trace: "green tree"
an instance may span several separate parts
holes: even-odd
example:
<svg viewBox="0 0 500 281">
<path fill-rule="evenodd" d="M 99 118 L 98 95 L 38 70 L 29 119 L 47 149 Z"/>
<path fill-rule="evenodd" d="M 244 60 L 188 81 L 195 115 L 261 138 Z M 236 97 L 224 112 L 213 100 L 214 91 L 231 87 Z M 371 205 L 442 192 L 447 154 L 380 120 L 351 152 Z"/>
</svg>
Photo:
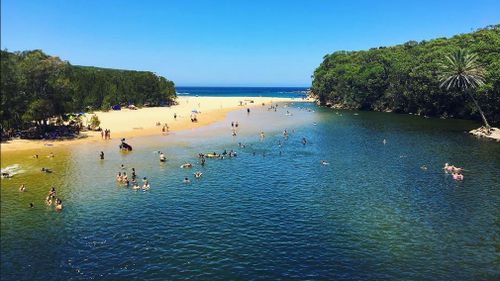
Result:
<svg viewBox="0 0 500 281">
<path fill-rule="evenodd" d="M 481 117 L 487 129 L 491 128 L 482 110 L 477 101 L 474 97 L 473 92 L 476 88 L 484 84 L 484 70 L 480 63 L 478 62 L 477 55 L 469 52 L 465 49 L 459 49 L 445 57 L 444 61 L 440 65 L 440 75 L 439 77 L 441 82 L 440 87 L 446 89 L 447 91 L 452 90 L 456 90 L 462 93 L 467 93 L 474 103 L 481 116 Z"/>
</svg>

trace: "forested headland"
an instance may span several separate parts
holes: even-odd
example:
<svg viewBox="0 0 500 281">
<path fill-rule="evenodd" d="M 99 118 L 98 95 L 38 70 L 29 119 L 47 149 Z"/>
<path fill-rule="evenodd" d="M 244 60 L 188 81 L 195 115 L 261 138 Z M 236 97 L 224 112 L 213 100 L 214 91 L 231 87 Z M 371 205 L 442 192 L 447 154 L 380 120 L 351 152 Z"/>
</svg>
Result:
<svg viewBox="0 0 500 281">
<path fill-rule="evenodd" d="M 480 29 L 472 33 L 456 35 L 450 38 L 440 38 L 422 42 L 410 41 L 403 44 L 390 47 L 379 47 L 364 51 L 338 51 L 324 56 L 324 60 L 314 72 L 312 86 L 312 91 L 322 104 L 328 104 L 339 108 L 410 113 L 428 116 L 451 117 L 481 120 L 477 108 L 469 97 L 458 91 L 448 90 L 440 87 L 441 83 L 439 76 L 441 64 L 448 54 L 458 49 L 465 49 L 477 55 L 477 59 L 484 70 L 484 83 L 469 93 L 477 100 L 491 124 L 500 124 L 500 24 Z"/>
<path fill-rule="evenodd" d="M 39 50 L 16 52 L 11 52 L 3 50 L 1 54 L 1 91 L 2 95 L 1 104 L 2 133 L 8 130 L 28 128 L 35 126 L 44 126 L 48 119 L 52 117 L 63 117 L 68 113 L 95 110 L 109 110 L 111 106 L 119 104 L 123 105 L 132 104 L 137 106 L 148 105 L 161 105 L 171 103 L 176 95 L 174 82 L 148 71 L 134 71 L 72 65 L 68 62 L 54 56 L 50 56 Z"/>
</svg>

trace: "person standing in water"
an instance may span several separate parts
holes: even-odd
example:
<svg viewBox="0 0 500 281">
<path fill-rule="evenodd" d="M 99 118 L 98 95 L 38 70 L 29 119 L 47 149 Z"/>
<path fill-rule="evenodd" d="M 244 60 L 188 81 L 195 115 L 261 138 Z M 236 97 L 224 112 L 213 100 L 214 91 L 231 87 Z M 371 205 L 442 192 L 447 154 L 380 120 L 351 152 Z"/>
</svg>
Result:
<svg viewBox="0 0 500 281">
<path fill-rule="evenodd" d="M 104 153 L 102 150 L 100 153 L 100 159 L 103 160 L 104 160 Z"/>
</svg>

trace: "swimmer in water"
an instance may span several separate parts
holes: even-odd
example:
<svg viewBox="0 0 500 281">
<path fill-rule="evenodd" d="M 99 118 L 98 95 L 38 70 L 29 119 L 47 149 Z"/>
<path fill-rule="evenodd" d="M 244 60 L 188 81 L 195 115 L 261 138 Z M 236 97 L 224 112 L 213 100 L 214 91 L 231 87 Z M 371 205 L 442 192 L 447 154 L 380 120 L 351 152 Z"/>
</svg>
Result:
<svg viewBox="0 0 500 281">
<path fill-rule="evenodd" d="M 42 167 L 41 170 L 43 172 L 48 173 L 52 173 L 52 170 L 51 170 L 47 168 Z"/>
<path fill-rule="evenodd" d="M 194 173 L 195 178 L 201 178 L 202 174 L 202 172 L 198 171 Z"/>
<path fill-rule="evenodd" d="M 138 191 L 141 187 L 135 182 L 132 187 L 132 189 L 137 191 L 137 189 Z"/>
<path fill-rule="evenodd" d="M 183 181 L 183 183 L 190 183 L 190 179 L 189 181 L 188 177 L 185 177 Z"/>
<path fill-rule="evenodd" d="M 120 168 L 123 170 L 124 169 L 125 169 L 127 168 L 123 165 L 125 164 L 121 164 Z"/>
<path fill-rule="evenodd" d="M 61 200 L 59 199 L 56 200 L 55 210 L 57 211 L 61 211 L 63 209 L 63 205 Z"/>
<path fill-rule="evenodd" d="M 49 158 L 53 158 L 55 156 L 51 151 L 47 157 Z"/>
<path fill-rule="evenodd" d="M 330 163 L 325 160 L 321 160 L 321 164 L 324 165 L 330 165 L 328 164 Z"/>
<path fill-rule="evenodd" d="M 160 152 L 159 159 L 161 162 L 165 162 L 167 159 L 165 155 L 164 156 L 163 152 Z"/>
<path fill-rule="evenodd" d="M 21 184 L 19 190 L 19 192 L 25 192 L 26 190 L 25 184 Z"/>
<path fill-rule="evenodd" d="M 302 139 L 302 144 L 305 145 L 307 144 L 307 141 L 305 137 L 303 138 Z"/>
<path fill-rule="evenodd" d="M 30 208 L 34 208 L 34 204 L 31 202 L 29 205 Z"/>
<path fill-rule="evenodd" d="M 452 175 L 453 179 L 458 181 L 462 181 L 464 178 L 464 176 L 462 174 L 454 172 Z"/>
<path fill-rule="evenodd" d="M 100 159 L 103 160 L 104 160 L 104 153 L 102 150 L 100 153 Z"/>
<path fill-rule="evenodd" d="M 118 172 L 117 176 L 116 177 L 116 181 L 118 182 L 122 182 L 122 178 L 123 180 L 121 173 L 122 172 Z"/>
<path fill-rule="evenodd" d="M 387 142 L 386 139 L 383 139 L 383 143 L 385 146 Z"/>
<path fill-rule="evenodd" d="M 51 189 L 49 191 L 48 196 L 56 196 L 56 191 L 55 187 L 51 187 Z"/>
<path fill-rule="evenodd" d="M 264 139 L 265 137 L 265 135 L 263 131 L 261 131 L 260 136 L 261 139 Z"/>
</svg>

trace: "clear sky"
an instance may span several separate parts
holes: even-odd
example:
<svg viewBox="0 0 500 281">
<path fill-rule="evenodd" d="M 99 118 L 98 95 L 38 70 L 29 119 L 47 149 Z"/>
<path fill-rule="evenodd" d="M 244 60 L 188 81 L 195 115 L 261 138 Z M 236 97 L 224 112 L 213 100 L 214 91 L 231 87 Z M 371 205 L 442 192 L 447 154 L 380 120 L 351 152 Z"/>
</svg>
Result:
<svg viewBox="0 0 500 281">
<path fill-rule="evenodd" d="M 326 54 L 339 50 L 357 50 L 403 43 L 410 40 L 420 40 L 450 36 L 500 22 L 500 0 L 467 0 L 371 1 L 367 0 L 351 1 L 305 0 L 301 1 L 243 0 L 221 1 L 173 0 L 163 1 L 143 0 L 139 1 L 115 0 L 1 0 L 1 49 L 16 50 L 41 49 L 51 55 L 55 55 L 74 64 L 152 71 L 164 76 L 182 86 L 309 86 L 311 81 L 310 76 Z"/>
</svg>

